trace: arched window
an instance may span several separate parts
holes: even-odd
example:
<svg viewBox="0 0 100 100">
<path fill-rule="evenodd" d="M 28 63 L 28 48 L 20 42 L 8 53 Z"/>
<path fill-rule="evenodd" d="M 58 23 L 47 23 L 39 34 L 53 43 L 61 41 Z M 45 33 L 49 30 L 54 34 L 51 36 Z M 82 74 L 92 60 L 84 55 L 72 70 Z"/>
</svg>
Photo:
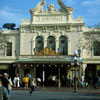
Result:
<svg viewBox="0 0 100 100">
<path fill-rule="evenodd" d="M 49 36 L 47 40 L 47 47 L 51 48 L 54 52 L 55 50 L 55 38 L 53 36 Z"/>
<path fill-rule="evenodd" d="M 44 45 L 43 38 L 44 37 L 38 36 L 37 35 L 35 42 L 35 51 L 38 52 L 42 50 L 43 50 Z"/>
<path fill-rule="evenodd" d="M 66 37 L 65 36 L 61 36 L 59 39 L 59 53 L 63 55 L 67 55 L 68 53 L 68 42 Z"/>
</svg>

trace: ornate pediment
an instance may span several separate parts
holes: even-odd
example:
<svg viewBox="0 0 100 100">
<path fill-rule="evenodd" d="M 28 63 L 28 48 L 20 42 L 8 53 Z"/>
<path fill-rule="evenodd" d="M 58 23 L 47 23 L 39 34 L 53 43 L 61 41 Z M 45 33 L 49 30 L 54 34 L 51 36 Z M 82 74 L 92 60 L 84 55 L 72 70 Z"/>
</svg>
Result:
<svg viewBox="0 0 100 100">
<path fill-rule="evenodd" d="M 46 2 L 47 1 L 43 0 L 41 1 L 40 1 L 36 7 L 31 9 L 30 10 L 31 13 L 33 14 L 44 13 L 42 12 L 47 13 L 53 13 L 54 12 L 59 13 L 64 12 L 65 13 L 69 13 L 73 11 L 73 8 L 67 6 L 61 1 L 63 0 L 57 0 L 59 5 L 60 5 L 60 10 L 58 11 L 54 5 L 54 4 L 47 5 L 49 6 L 47 8 L 45 12 L 43 9 L 43 8 L 46 3 Z"/>
<path fill-rule="evenodd" d="M 37 52 L 34 54 L 37 56 L 56 56 L 60 54 L 58 53 L 57 53 L 50 48 L 47 47 L 42 50 L 43 51 Z"/>
<path fill-rule="evenodd" d="M 48 12 L 52 12 L 50 13 L 57 11 L 55 6 L 53 5 L 55 4 L 52 4 L 48 5 L 48 6 L 46 10 Z"/>
<path fill-rule="evenodd" d="M 79 18 L 75 19 L 72 17 L 73 9 L 72 7 L 69 7 L 65 5 L 62 1 L 63 0 L 57 0 L 59 5 L 60 5 L 60 9 L 59 10 L 55 8 L 57 7 L 53 6 L 55 5 L 53 4 L 48 5 L 47 9 L 45 10 L 43 10 L 44 4 L 45 6 L 46 1 L 42 0 L 43 1 L 40 1 L 36 7 L 37 8 L 32 8 L 30 11 L 32 15 L 31 18 L 30 22 L 32 23 L 30 24 L 39 24 L 37 25 L 41 24 L 39 25 L 48 24 L 58 24 L 59 22 L 59 24 L 74 23 L 83 23 L 83 21 L 82 17 L 77 17 Z"/>
</svg>

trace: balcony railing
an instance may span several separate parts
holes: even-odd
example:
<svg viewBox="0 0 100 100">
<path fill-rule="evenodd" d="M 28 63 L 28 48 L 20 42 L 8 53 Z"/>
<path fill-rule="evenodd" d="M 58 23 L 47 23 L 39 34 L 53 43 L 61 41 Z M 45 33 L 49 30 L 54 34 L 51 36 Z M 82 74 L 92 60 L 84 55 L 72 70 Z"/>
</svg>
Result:
<svg viewBox="0 0 100 100">
<path fill-rule="evenodd" d="M 70 56 L 66 55 L 53 56 L 41 56 L 31 55 L 33 56 L 29 55 L 21 55 L 20 54 L 19 59 L 29 59 L 27 58 L 32 59 L 39 59 L 37 58 L 41 59 L 50 58 L 48 59 L 52 58 L 50 59 L 54 58 L 56 59 L 60 58 L 58 59 L 65 58 L 70 58 Z"/>
</svg>

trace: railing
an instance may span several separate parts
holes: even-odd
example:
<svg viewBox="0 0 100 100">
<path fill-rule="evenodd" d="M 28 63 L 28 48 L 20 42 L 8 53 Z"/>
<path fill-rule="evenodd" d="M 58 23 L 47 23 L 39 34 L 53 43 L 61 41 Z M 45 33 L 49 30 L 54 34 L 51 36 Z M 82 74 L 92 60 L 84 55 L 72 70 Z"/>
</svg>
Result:
<svg viewBox="0 0 100 100">
<path fill-rule="evenodd" d="M 20 54 L 19 59 L 25 59 L 29 58 L 30 59 L 39 59 L 37 58 L 41 59 L 50 58 L 48 59 L 52 58 L 50 59 L 55 58 L 56 59 L 57 58 L 61 59 L 62 58 L 70 58 L 70 56 L 69 55 L 65 55 L 53 56 L 49 55 L 51 56 L 41 56 L 31 55 L 33 56 L 29 55 L 21 55 Z"/>
<path fill-rule="evenodd" d="M 15 60 L 18 59 L 47 59 L 45 58 L 50 59 L 59 59 L 70 58 L 72 56 L 68 55 L 63 55 L 51 56 L 52 55 L 48 56 L 43 56 L 29 55 L 18 55 L 20 56 L 15 57 L 17 56 L 0 56 L 0 58 L 1 60 L 6 59 L 10 60 L 11 59 Z"/>
</svg>

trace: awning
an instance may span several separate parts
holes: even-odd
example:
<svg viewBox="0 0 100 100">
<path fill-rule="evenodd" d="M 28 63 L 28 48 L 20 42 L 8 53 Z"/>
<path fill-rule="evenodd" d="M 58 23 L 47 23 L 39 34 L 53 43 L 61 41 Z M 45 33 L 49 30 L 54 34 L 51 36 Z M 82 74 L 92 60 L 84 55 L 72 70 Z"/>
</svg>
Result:
<svg viewBox="0 0 100 100">
<path fill-rule="evenodd" d="M 22 59 L 16 60 L 16 63 L 70 63 L 71 61 L 72 60 L 68 58 L 62 59 L 53 58 L 55 59 L 51 58 L 53 59 L 48 58 L 50 59 L 46 58 L 39 59 L 35 58 L 37 59 Z"/>
</svg>

